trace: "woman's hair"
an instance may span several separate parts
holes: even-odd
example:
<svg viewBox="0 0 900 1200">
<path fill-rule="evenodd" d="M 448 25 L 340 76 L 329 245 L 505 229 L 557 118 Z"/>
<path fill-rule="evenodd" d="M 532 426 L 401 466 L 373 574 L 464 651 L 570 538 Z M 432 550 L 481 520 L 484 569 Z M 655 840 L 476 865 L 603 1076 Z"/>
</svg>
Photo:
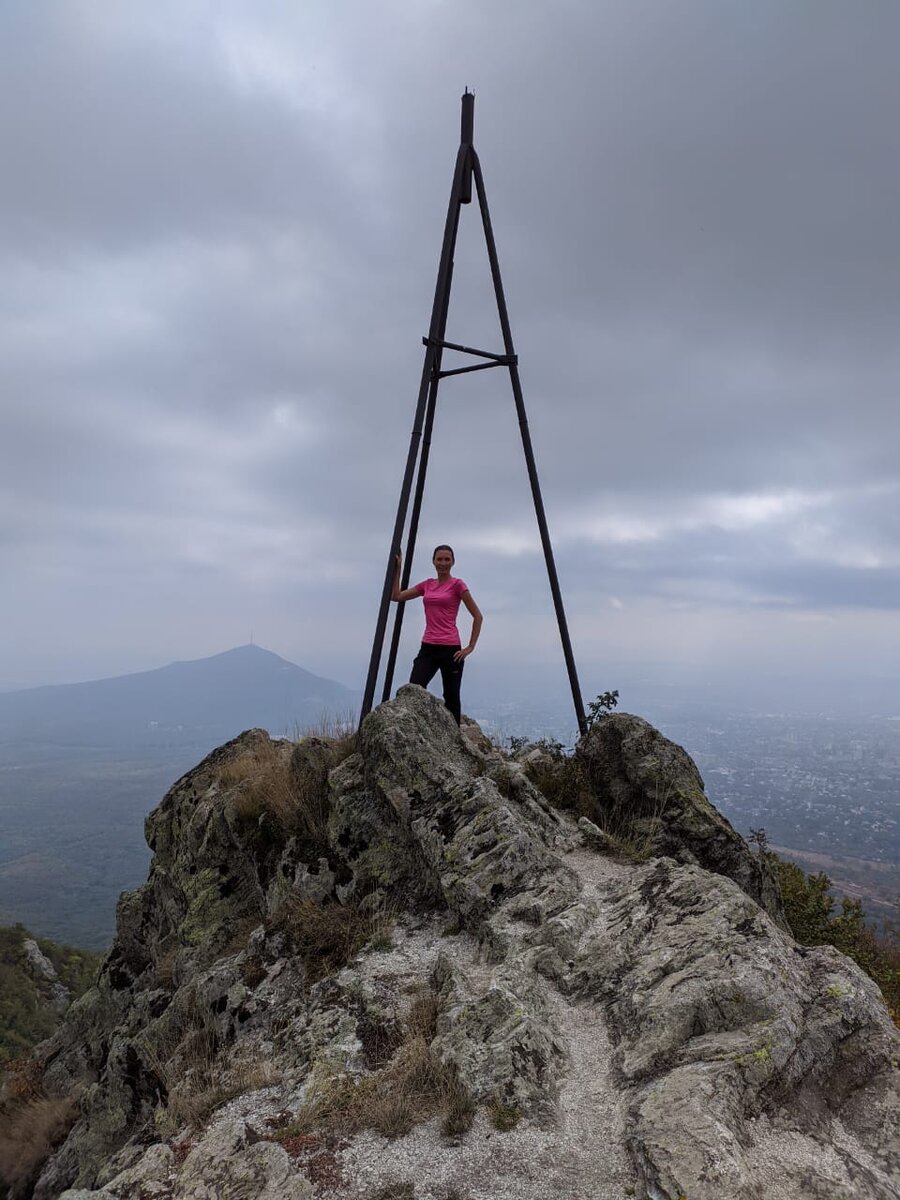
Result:
<svg viewBox="0 0 900 1200">
<path fill-rule="evenodd" d="M 452 547 L 446 544 L 442 544 L 435 547 L 432 556 L 432 562 L 439 551 L 444 550 L 449 552 L 455 563 L 455 555 Z"/>
</svg>

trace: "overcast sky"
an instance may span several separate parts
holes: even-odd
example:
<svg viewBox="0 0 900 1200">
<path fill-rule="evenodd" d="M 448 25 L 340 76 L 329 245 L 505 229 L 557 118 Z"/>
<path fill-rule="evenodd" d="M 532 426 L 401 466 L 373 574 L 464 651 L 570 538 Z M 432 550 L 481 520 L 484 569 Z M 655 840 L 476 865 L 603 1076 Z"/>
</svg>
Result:
<svg viewBox="0 0 900 1200">
<path fill-rule="evenodd" d="M 900 240 L 900 4 L 741 0 L 389 0 L 6 2 L 0 8 L 0 469 L 3 615 L 0 685 L 60 682 L 142 669 L 255 641 L 315 670 L 360 687 L 365 674 L 418 386 L 465 85 L 476 91 L 475 141 L 484 169 L 547 514 L 586 694 L 615 685 L 617 663 L 666 680 L 688 670 L 814 672 L 850 677 L 900 673 L 900 416 Z M 469 676 L 524 662 L 556 679 L 561 657 L 506 372 L 496 370 L 442 384 L 415 580 L 430 573 L 429 549 L 446 540 L 487 621 Z M 463 211 L 448 338 L 501 350 L 475 204 Z M 403 664 L 421 633 L 421 611 L 408 609 Z"/>
</svg>

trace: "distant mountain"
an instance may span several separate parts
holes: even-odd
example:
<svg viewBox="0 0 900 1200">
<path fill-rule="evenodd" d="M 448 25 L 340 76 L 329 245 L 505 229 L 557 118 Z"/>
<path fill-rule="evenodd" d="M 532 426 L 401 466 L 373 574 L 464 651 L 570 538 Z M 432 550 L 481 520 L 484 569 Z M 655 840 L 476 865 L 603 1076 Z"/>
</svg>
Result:
<svg viewBox="0 0 900 1200">
<path fill-rule="evenodd" d="M 0 694 L 0 924 L 24 923 L 37 934 L 93 949 L 104 948 L 112 934 L 116 899 L 122 890 L 133 888 L 145 877 L 149 853 L 143 835 L 144 819 L 174 780 L 216 746 L 251 727 L 264 727 L 274 736 L 296 736 L 328 717 L 345 720 L 359 709 L 359 697 L 341 684 L 315 675 L 259 646 L 247 645 L 204 659 L 175 663 L 156 670 L 80 684 L 42 687 Z"/>
<path fill-rule="evenodd" d="M 85 683 L 42 687 L 0 694 L 0 746 L 37 742 L 81 746 L 150 748 L 208 741 L 211 746 L 252 726 L 261 726 L 278 735 L 317 721 L 323 712 L 346 715 L 358 708 L 358 697 L 343 685 L 315 675 L 269 651 L 255 645 L 245 645 L 208 658 L 174 663 L 159 669 Z"/>
</svg>

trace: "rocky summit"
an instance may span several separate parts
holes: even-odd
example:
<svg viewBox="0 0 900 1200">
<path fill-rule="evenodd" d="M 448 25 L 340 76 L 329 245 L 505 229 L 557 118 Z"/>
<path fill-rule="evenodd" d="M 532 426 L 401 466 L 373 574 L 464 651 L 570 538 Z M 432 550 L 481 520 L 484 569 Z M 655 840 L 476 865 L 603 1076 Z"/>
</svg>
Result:
<svg viewBox="0 0 900 1200">
<path fill-rule="evenodd" d="M 305 1200 L 536 1200 L 551 1196 L 579 1200 L 894 1200 L 900 1192 L 900 1040 L 876 985 L 836 949 L 801 947 L 791 938 L 769 869 L 710 804 L 690 757 L 638 717 L 602 716 L 562 769 L 542 771 L 539 746 L 506 755 L 465 720 L 460 731 L 441 703 L 421 688 L 408 686 L 368 716 L 356 737 L 276 741 L 254 729 L 217 750 L 175 784 L 146 822 L 153 859 L 147 883 L 119 901 L 116 938 L 93 988 L 70 1007 L 60 1028 L 7 1084 L 0 1161 L 10 1200 Z"/>
</svg>

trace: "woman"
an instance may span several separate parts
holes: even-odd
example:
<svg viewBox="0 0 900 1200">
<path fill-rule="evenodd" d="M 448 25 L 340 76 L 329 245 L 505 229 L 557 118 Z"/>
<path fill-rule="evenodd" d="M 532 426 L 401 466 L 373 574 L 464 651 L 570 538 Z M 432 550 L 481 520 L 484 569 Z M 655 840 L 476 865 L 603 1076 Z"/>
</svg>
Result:
<svg viewBox="0 0 900 1200">
<path fill-rule="evenodd" d="M 400 591 L 401 556 L 397 555 L 392 601 L 402 602 L 422 596 L 424 600 L 426 626 L 420 650 L 414 661 L 410 682 L 426 687 L 439 669 L 441 673 L 445 704 L 459 725 L 461 716 L 460 687 L 464 660 L 473 652 L 481 630 L 483 617 L 464 581 L 449 574 L 456 558 L 449 545 L 438 545 L 431 557 L 437 574 L 437 579 L 429 578 L 410 588 Z M 463 649 L 456 622 L 460 600 L 474 618 L 468 645 Z"/>
</svg>

